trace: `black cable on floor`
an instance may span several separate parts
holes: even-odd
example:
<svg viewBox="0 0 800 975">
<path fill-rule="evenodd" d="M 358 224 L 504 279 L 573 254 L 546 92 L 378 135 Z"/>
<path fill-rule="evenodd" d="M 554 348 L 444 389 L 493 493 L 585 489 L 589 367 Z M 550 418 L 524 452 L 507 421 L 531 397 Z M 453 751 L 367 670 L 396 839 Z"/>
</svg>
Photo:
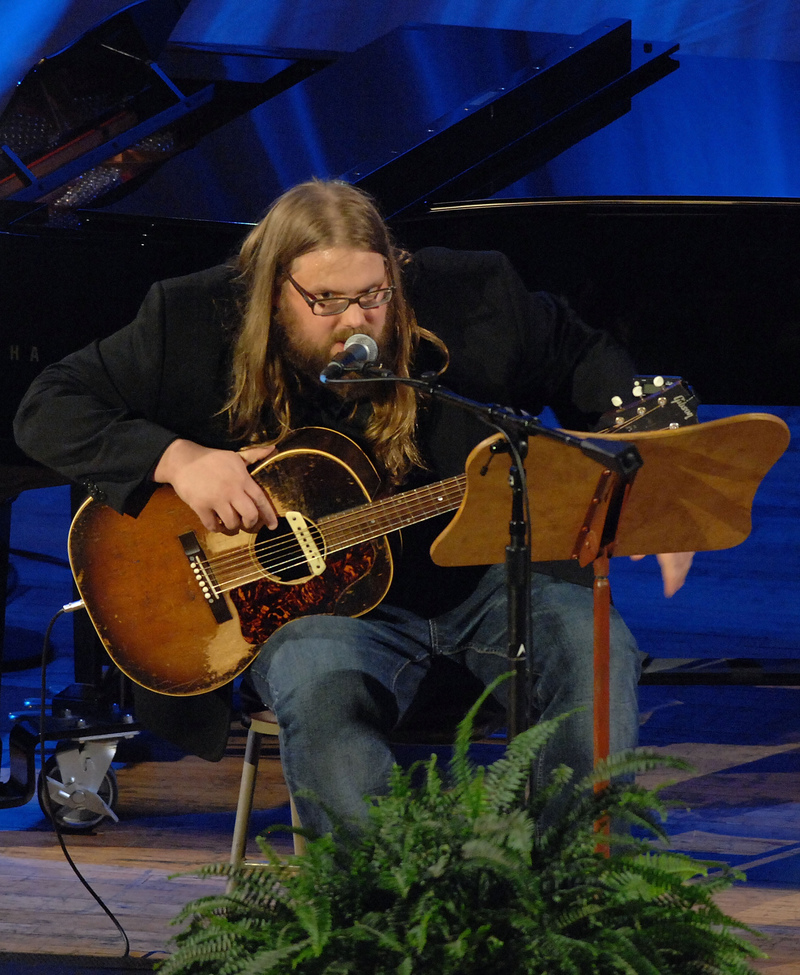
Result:
<svg viewBox="0 0 800 975">
<path fill-rule="evenodd" d="M 48 817 L 52 824 L 58 841 L 64 856 L 79 881 L 113 923 L 124 939 L 125 947 L 122 957 L 128 957 L 130 953 L 130 941 L 120 922 L 83 876 L 69 853 L 52 804 L 45 773 L 46 757 L 45 744 L 46 740 L 45 721 L 46 699 L 46 671 L 51 632 L 56 622 L 61 615 L 83 608 L 83 604 L 79 601 L 62 607 L 51 619 L 46 630 L 43 644 L 41 674 L 41 703 L 39 733 L 39 741 L 41 772 L 43 779 L 43 786 L 41 792 Z"/>
</svg>

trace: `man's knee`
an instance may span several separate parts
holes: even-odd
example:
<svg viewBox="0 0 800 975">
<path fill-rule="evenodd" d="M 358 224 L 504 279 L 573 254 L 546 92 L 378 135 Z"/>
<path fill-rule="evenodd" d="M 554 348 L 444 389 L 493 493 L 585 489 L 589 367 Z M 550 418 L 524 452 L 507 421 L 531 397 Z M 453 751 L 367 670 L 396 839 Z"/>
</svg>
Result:
<svg viewBox="0 0 800 975">
<path fill-rule="evenodd" d="M 277 631 L 262 647 L 251 668 L 253 679 L 259 690 L 264 690 L 271 706 L 275 706 L 275 699 L 293 692 L 295 688 L 312 684 L 324 684 L 330 675 L 340 672 L 359 672 L 362 668 L 362 652 L 359 643 L 338 622 L 351 623 L 351 620 L 339 621 L 335 618 L 308 617 L 296 620 Z"/>
<path fill-rule="evenodd" d="M 397 721 L 398 713 L 397 703 L 390 691 L 371 675 L 359 671 L 340 670 L 328 672 L 323 679 L 314 679 L 297 684 L 278 697 L 273 705 L 280 724 L 288 731 L 302 729 L 302 733 L 318 741 L 326 737 L 334 736 L 339 729 L 371 728 L 385 736 Z"/>
</svg>

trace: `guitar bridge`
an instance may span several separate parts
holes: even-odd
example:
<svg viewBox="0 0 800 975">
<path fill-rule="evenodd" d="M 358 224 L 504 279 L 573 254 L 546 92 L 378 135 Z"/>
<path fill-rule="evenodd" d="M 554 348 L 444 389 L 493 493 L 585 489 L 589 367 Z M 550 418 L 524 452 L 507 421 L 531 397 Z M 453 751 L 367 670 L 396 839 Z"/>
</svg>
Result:
<svg viewBox="0 0 800 975">
<path fill-rule="evenodd" d="M 228 606 L 222 595 L 218 591 L 215 579 L 209 568 L 203 551 L 194 532 L 188 532 L 179 536 L 183 549 L 200 589 L 210 608 L 217 623 L 222 623 L 232 619 L 232 615 Z"/>
<path fill-rule="evenodd" d="M 285 517 L 306 560 L 310 571 L 315 576 L 320 575 L 325 571 L 326 562 L 309 529 L 306 520 L 298 511 L 286 511 Z"/>
</svg>

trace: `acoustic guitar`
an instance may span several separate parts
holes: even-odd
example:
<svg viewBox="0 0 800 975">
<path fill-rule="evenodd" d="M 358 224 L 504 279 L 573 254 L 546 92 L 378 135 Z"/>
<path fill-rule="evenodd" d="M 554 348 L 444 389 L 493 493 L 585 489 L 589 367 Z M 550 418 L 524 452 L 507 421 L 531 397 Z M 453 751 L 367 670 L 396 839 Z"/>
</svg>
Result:
<svg viewBox="0 0 800 975">
<path fill-rule="evenodd" d="M 79 593 L 101 640 L 115 665 L 132 680 L 151 690 L 170 695 L 194 695 L 224 685 L 245 670 L 265 640 L 288 621 L 310 614 L 362 615 L 379 604 L 390 587 L 394 566 L 387 536 L 403 528 L 461 507 L 468 493 L 467 473 L 391 496 L 376 498 L 381 479 L 364 453 L 350 439 L 324 428 L 305 428 L 280 445 L 280 449 L 251 471 L 279 514 L 279 528 L 232 536 L 208 531 L 168 485 L 158 486 L 137 518 L 121 514 L 90 497 L 76 513 L 69 534 L 69 557 Z M 696 421 L 695 400 L 690 388 L 675 381 L 609 416 L 617 432 Z M 499 435 L 485 440 L 482 448 L 499 439 Z"/>
</svg>

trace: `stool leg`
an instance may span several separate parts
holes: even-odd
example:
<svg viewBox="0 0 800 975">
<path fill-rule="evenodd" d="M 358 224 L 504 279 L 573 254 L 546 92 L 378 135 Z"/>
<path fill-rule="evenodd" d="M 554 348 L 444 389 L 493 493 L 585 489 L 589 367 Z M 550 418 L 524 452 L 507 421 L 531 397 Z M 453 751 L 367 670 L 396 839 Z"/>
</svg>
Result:
<svg viewBox="0 0 800 975">
<path fill-rule="evenodd" d="M 251 728 L 248 732 L 245 751 L 231 850 L 230 864 L 235 866 L 244 859 L 247 841 L 247 837 L 254 796 L 256 775 L 259 761 L 262 738 L 262 734 L 254 731 Z"/>
<path fill-rule="evenodd" d="M 293 836 L 293 845 L 295 855 L 303 855 L 306 851 L 306 838 L 296 833 Z M 291 822 L 292 826 L 299 828 L 301 825 L 293 797 L 290 795 L 290 800 Z"/>
</svg>

